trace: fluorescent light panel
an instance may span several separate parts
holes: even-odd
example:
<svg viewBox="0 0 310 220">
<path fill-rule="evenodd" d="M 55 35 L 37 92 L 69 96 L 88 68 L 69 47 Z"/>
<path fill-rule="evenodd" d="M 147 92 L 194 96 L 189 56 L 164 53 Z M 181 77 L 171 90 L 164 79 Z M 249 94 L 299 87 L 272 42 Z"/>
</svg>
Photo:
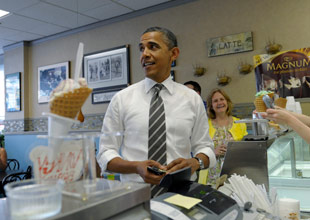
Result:
<svg viewBox="0 0 310 220">
<path fill-rule="evenodd" d="M 5 11 L 0 9 L 0 18 L 9 14 L 9 12 Z"/>
</svg>

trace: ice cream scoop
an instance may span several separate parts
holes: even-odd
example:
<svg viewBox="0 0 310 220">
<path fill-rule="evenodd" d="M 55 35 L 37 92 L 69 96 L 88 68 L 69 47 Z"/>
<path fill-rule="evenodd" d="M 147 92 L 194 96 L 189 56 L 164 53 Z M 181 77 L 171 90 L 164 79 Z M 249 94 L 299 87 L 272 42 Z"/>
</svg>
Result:
<svg viewBox="0 0 310 220">
<path fill-rule="evenodd" d="M 263 100 L 267 108 L 274 108 L 274 103 L 272 99 L 267 95 L 264 95 L 263 98 Z"/>
</svg>

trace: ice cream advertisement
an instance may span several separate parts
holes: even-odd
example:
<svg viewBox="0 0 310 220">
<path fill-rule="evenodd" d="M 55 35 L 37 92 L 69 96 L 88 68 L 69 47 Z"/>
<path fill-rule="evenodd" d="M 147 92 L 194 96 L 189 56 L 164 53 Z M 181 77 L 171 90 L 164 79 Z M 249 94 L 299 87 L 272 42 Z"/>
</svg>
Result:
<svg viewBox="0 0 310 220">
<path fill-rule="evenodd" d="M 254 63 L 256 82 L 256 87 L 257 91 L 265 90 L 272 91 L 280 96 L 280 97 L 293 96 L 296 98 L 301 98 L 310 97 L 310 58 L 309 60 L 310 52 L 310 48 L 303 48 L 299 49 L 287 51 L 283 51 L 273 55 L 264 54 L 254 56 Z"/>
</svg>

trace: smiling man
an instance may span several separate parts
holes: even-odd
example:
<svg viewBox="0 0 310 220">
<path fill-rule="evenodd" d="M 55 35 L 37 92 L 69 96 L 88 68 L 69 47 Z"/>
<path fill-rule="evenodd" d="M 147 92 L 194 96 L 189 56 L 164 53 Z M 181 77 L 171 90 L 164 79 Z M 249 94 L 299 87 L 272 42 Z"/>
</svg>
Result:
<svg viewBox="0 0 310 220">
<path fill-rule="evenodd" d="M 109 171 L 121 173 L 121 181 L 141 181 L 157 185 L 165 174 L 157 175 L 147 170 L 147 166 L 155 166 L 169 173 L 185 167 L 190 167 L 194 175 L 196 170 L 207 168 L 215 165 L 215 156 L 213 150 L 213 143 L 208 134 L 208 122 L 204 107 L 200 97 L 196 92 L 179 83 L 174 82 L 170 76 L 171 63 L 178 58 L 179 52 L 175 35 L 167 29 L 158 27 L 147 28 L 140 39 L 139 47 L 140 53 L 140 62 L 145 74 L 145 79 L 117 93 L 112 99 L 104 118 L 102 132 L 109 134 L 118 131 L 124 132 L 124 137 L 115 137 L 107 135 L 100 139 L 100 149 L 97 159 L 102 171 Z M 152 189 L 152 195 L 159 194 L 159 191 L 154 194 Z"/>
</svg>

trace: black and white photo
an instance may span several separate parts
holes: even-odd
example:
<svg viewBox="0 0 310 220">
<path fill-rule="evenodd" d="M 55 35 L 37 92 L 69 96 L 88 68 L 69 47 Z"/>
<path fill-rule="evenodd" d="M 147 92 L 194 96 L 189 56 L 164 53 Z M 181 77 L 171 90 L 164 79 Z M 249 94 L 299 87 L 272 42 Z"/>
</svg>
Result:
<svg viewBox="0 0 310 220">
<path fill-rule="evenodd" d="M 96 90 L 101 90 L 109 88 L 122 87 L 126 86 L 130 83 L 129 70 L 129 45 L 119 47 L 110 49 L 98 52 L 87 54 L 84 57 L 83 66 L 84 76 L 87 80 L 88 86 Z"/>
</svg>

